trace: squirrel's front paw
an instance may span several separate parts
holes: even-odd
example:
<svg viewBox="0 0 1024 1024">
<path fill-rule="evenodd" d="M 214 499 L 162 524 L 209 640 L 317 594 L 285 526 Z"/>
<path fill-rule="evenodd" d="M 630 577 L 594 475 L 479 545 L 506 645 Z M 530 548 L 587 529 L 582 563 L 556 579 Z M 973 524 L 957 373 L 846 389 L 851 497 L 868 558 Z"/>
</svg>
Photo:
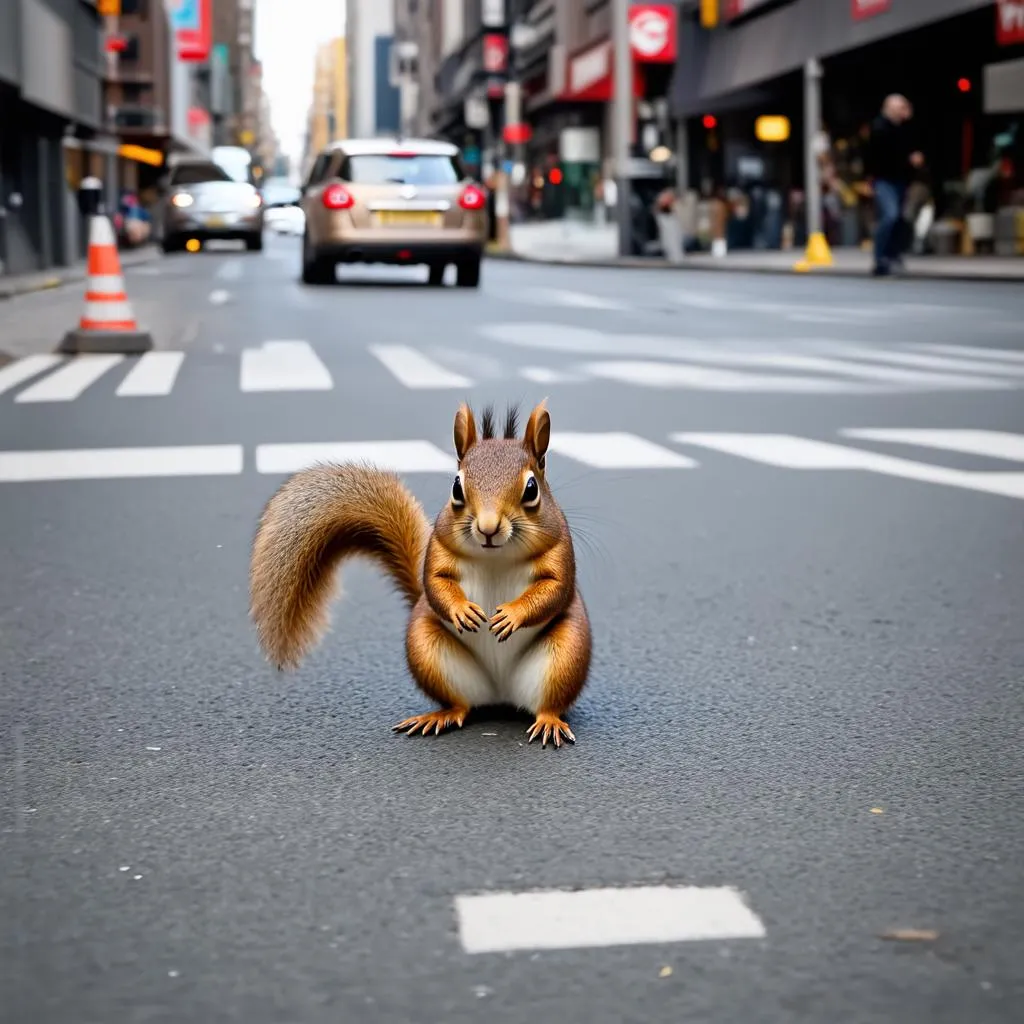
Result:
<svg viewBox="0 0 1024 1024">
<path fill-rule="evenodd" d="M 460 633 L 465 630 L 476 632 L 480 625 L 487 623 L 486 615 L 483 609 L 474 603 L 468 601 L 453 607 L 451 620 Z"/>
<path fill-rule="evenodd" d="M 496 635 L 499 642 L 505 641 L 518 629 L 522 626 L 522 619 L 513 603 L 497 607 L 495 615 L 490 620 L 490 631 Z"/>
</svg>

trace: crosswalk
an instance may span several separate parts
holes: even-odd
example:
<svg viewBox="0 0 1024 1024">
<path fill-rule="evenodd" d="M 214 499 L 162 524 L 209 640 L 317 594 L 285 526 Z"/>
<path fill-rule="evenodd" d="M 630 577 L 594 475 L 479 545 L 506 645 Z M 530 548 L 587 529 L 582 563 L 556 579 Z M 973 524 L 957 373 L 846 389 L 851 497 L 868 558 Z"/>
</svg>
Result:
<svg viewBox="0 0 1024 1024">
<path fill-rule="evenodd" d="M 549 446 L 555 475 L 561 461 L 591 470 L 646 473 L 701 470 L 716 461 L 803 473 L 858 473 L 1024 500 L 1024 470 L 1007 468 L 1007 464 L 1024 464 L 1024 434 L 982 429 L 919 429 L 851 426 L 829 439 L 781 433 L 677 432 L 653 440 L 630 432 L 555 432 Z M 433 440 L 412 438 L 400 440 L 333 440 L 324 442 L 241 444 L 27 451 L 0 451 L 0 484 L 169 477 L 240 476 L 251 466 L 259 475 L 285 475 L 322 462 L 368 462 L 404 474 L 454 474 L 457 465 L 451 452 Z M 936 461 L 935 452 L 978 459 L 978 468 L 951 467 Z M 923 454 L 911 459 L 906 449 L 918 449 Z"/>
<path fill-rule="evenodd" d="M 666 392 L 679 391 L 743 394 L 842 395 L 887 395 L 914 393 L 1014 391 L 1024 389 L 1024 350 L 927 342 L 885 346 L 825 339 L 768 343 L 742 339 L 703 340 L 653 335 L 626 335 L 546 323 L 482 323 L 476 330 L 482 343 L 468 348 L 368 343 L 367 386 L 395 386 L 412 391 L 465 392 L 484 382 L 522 380 L 544 386 L 609 385 Z M 168 398 L 179 388 L 189 361 L 210 356 L 178 351 L 153 351 L 136 358 L 107 353 L 69 357 L 51 354 L 29 355 L 0 367 L 0 393 L 18 406 L 73 402 L 98 391 L 110 395 L 106 381 L 117 380 L 112 395 L 116 399 Z M 337 387 L 336 372 L 327 356 L 305 339 L 270 339 L 232 355 L 221 353 L 217 359 L 237 362 L 237 391 L 244 395 L 329 392 Z"/>
</svg>

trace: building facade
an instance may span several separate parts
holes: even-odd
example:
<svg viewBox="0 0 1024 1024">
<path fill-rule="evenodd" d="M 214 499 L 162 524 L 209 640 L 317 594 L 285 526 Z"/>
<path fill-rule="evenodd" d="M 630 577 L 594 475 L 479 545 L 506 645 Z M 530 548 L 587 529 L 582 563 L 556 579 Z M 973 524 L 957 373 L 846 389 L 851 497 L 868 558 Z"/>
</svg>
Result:
<svg viewBox="0 0 1024 1024">
<path fill-rule="evenodd" d="M 308 116 L 305 150 L 301 170 L 303 178 L 307 175 L 318 154 L 332 141 L 346 137 L 349 133 L 348 119 L 350 114 L 348 67 L 348 47 L 346 38 L 338 37 L 322 44 L 317 49 L 314 64 L 313 93 Z"/>
<path fill-rule="evenodd" d="M 369 137 L 396 133 L 400 128 L 400 98 L 393 70 L 392 46 L 395 35 L 395 12 L 393 0 L 348 0 L 346 7 L 345 37 L 347 41 L 349 113 L 347 134 L 356 137 Z M 426 0 L 418 0 L 417 11 L 420 17 L 428 17 Z"/>
<path fill-rule="evenodd" d="M 94 0 L 0 0 L 0 274 L 26 273 L 71 263 L 79 258 L 86 245 L 75 190 L 82 177 L 89 174 L 111 181 L 118 143 L 105 129 L 102 103 L 101 18 Z"/>
</svg>

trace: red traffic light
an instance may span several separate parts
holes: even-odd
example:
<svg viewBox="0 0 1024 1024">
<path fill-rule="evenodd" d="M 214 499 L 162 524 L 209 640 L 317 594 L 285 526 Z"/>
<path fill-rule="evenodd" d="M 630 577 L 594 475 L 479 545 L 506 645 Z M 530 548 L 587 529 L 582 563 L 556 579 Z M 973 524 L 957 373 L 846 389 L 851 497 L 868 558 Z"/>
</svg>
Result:
<svg viewBox="0 0 1024 1024">
<path fill-rule="evenodd" d="M 957 87 L 961 93 L 967 93 L 971 91 L 972 86 L 971 82 L 968 78 L 962 77 L 958 80 Z"/>
<path fill-rule="evenodd" d="M 717 118 L 713 115 L 709 114 L 704 116 L 702 122 L 705 129 L 709 130 L 714 129 L 717 125 Z"/>
<path fill-rule="evenodd" d="M 556 186 L 562 183 L 563 179 L 563 174 L 560 168 L 556 167 L 551 169 L 549 176 L 549 180 L 551 184 Z"/>
</svg>

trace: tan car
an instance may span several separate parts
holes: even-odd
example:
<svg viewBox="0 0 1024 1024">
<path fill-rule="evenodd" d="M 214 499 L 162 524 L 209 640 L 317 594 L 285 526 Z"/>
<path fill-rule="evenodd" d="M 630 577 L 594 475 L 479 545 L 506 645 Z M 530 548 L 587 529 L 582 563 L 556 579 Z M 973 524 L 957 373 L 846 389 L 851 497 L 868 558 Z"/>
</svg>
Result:
<svg viewBox="0 0 1024 1024">
<path fill-rule="evenodd" d="M 337 263 L 379 263 L 402 266 L 428 264 L 430 285 L 441 286 L 446 265 L 455 264 L 458 287 L 478 287 L 482 256 L 488 233 L 487 194 L 482 186 L 471 181 L 462 169 L 457 147 L 441 141 L 381 139 L 335 141 L 319 154 L 305 183 L 300 203 L 305 215 L 301 279 L 308 284 L 332 283 Z"/>
</svg>

